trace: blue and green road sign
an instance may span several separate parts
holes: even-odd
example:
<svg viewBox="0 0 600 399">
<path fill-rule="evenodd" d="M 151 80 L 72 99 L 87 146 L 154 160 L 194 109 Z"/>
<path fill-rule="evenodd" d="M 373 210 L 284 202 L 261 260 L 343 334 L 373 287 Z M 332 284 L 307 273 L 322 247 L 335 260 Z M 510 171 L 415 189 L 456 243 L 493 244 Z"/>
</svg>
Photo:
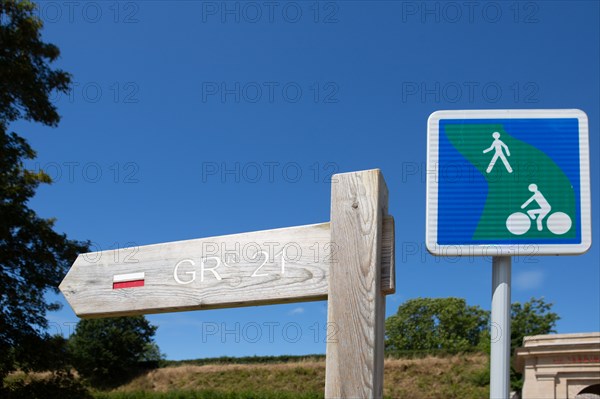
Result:
<svg viewBox="0 0 600 399">
<path fill-rule="evenodd" d="M 428 250 L 437 255 L 537 255 L 576 254 L 585 252 L 591 245 L 588 127 L 587 116 L 579 110 L 473 110 L 469 111 L 437 111 L 430 116 L 428 124 L 427 223 L 426 241 Z"/>
</svg>

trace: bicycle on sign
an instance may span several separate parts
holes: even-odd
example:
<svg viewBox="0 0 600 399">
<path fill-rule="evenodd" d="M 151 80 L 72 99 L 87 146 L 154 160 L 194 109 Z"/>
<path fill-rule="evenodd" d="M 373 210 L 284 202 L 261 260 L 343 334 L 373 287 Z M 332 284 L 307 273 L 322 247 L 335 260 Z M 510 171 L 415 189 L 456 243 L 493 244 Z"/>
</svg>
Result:
<svg viewBox="0 0 600 399">
<path fill-rule="evenodd" d="M 571 219 L 565 212 L 555 212 L 551 214 L 552 207 L 538 188 L 537 184 L 530 184 L 528 188 L 533 194 L 526 202 L 521 205 L 521 209 L 527 208 L 531 203 L 535 202 L 540 207 L 527 210 L 526 213 L 520 212 L 516 212 L 510 215 L 506 221 L 506 227 L 513 235 L 522 235 L 526 233 L 531 229 L 531 220 L 536 220 L 536 226 L 538 231 L 543 231 L 543 220 L 549 213 L 550 215 L 546 221 L 546 226 L 548 230 L 554 234 L 559 235 L 567 233 L 570 229 L 572 225 Z"/>
</svg>

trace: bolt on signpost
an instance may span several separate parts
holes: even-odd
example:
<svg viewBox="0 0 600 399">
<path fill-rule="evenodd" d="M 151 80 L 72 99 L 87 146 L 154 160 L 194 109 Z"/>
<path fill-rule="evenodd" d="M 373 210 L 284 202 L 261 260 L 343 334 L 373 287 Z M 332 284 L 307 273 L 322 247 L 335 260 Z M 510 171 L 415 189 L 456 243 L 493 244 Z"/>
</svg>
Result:
<svg viewBox="0 0 600 399">
<path fill-rule="evenodd" d="M 248 306 L 328 299 L 328 326 L 332 326 L 327 344 L 325 398 L 382 398 L 383 392 L 385 295 L 395 293 L 394 220 L 388 213 L 388 190 L 380 170 L 335 174 L 332 178 L 330 222 L 317 224 L 152 245 L 79 255 L 59 287 L 76 314 L 83 318 L 117 316 Z M 129 261 L 118 262 L 129 257 Z"/>
<path fill-rule="evenodd" d="M 509 397 L 510 336 L 511 257 L 522 255 L 572 255 L 584 253 L 591 246 L 591 229 L 588 130 L 587 116 L 581 110 L 462 110 L 433 112 L 428 121 L 428 155 L 426 237 L 427 248 L 432 254 L 442 256 L 492 256 L 492 296 L 490 398 L 505 399 Z"/>
</svg>

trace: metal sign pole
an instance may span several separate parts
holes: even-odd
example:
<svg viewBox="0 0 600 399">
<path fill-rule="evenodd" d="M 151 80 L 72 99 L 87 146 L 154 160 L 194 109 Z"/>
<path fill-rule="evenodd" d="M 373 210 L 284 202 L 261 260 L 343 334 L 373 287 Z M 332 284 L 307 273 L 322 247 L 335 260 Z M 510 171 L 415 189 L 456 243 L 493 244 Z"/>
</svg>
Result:
<svg viewBox="0 0 600 399">
<path fill-rule="evenodd" d="M 583 111 L 574 109 L 542 110 L 454 110 L 436 111 L 429 116 L 427 124 L 427 163 L 428 167 L 427 182 L 426 245 L 429 252 L 438 256 L 489 256 L 492 248 L 496 254 L 530 253 L 532 247 L 536 249 L 535 255 L 573 255 L 585 253 L 591 246 L 591 212 L 589 138 L 588 117 Z M 508 399 L 510 392 L 510 330 L 511 296 L 510 292 L 511 256 L 498 256 L 493 258 L 491 334 L 490 398 L 495 399 Z M 455 169 L 460 156 L 469 172 L 458 175 L 444 172 Z M 537 174 L 530 176 L 519 165 L 535 165 Z M 473 214 L 473 209 L 483 209 L 483 213 Z M 548 128 L 560 133 L 547 135 Z M 472 180 L 473 173 L 482 178 Z"/>
<path fill-rule="evenodd" d="M 490 377 L 490 399 L 508 399 L 510 391 L 510 373 L 511 319 L 511 266 L 512 260 L 510 256 L 496 256 L 492 258 L 493 270 L 492 283 L 491 336 L 491 354 Z"/>
</svg>

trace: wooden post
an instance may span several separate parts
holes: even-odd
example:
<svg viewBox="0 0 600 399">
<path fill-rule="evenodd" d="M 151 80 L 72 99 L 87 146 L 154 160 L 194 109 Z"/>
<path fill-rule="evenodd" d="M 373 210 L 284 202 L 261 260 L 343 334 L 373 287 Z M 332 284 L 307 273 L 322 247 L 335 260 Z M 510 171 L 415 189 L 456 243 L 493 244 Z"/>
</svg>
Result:
<svg viewBox="0 0 600 399">
<path fill-rule="evenodd" d="M 325 398 L 382 398 L 383 392 L 385 295 L 381 291 L 381 254 L 383 217 L 387 214 L 388 192 L 381 172 L 377 169 L 358 172 L 338 174 L 333 177 L 331 201 L 331 240 L 336 251 L 330 267 L 328 279 L 328 325 L 332 332 L 327 343 L 326 358 L 326 375 Z"/>
<path fill-rule="evenodd" d="M 383 389 L 385 295 L 395 293 L 394 219 L 387 214 L 388 192 L 381 172 L 377 169 L 334 175 L 332 184 L 331 221 L 326 223 L 135 247 L 80 255 L 59 287 L 78 316 L 88 318 L 196 310 L 328 299 L 328 322 L 325 397 L 330 398 L 382 398 Z M 292 259 L 286 257 L 285 248 L 292 244 L 296 252 Z M 314 255 L 315 246 L 322 249 L 316 260 Z M 232 262 L 228 255 L 235 255 Z"/>
</svg>

